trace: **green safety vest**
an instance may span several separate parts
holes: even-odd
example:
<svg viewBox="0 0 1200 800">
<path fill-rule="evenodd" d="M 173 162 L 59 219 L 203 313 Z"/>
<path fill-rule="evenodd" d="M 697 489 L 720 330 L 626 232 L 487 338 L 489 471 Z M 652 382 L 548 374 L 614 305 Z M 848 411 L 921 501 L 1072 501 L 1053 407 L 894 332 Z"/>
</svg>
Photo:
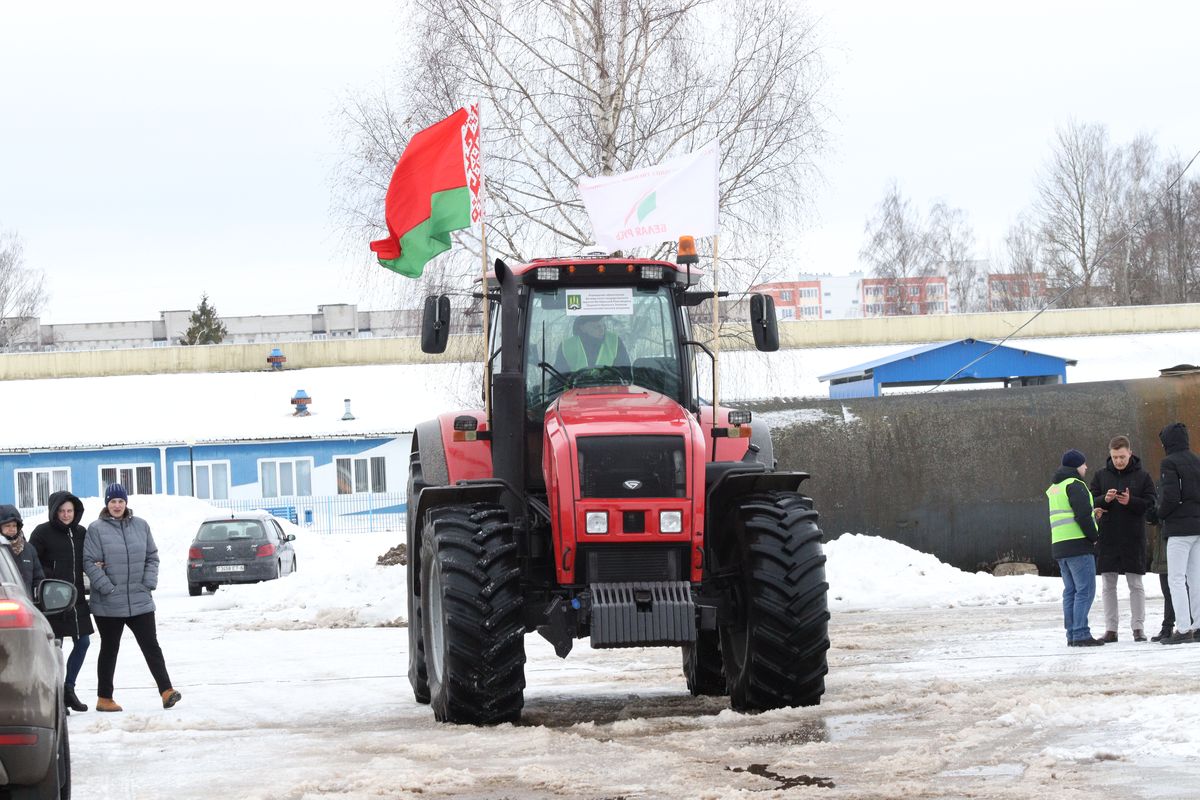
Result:
<svg viewBox="0 0 1200 800">
<path fill-rule="evenodd" d="M 1086 535 L 1074 517 L 1074 512 L 1070 505 L 1066 490 L 1072 482 L 1078 482 L 1090 493 L 1086 483 L 1076 477 L 1072 477 L 1051 486 L 1046 491 L 1049 507 L 1049 516 L 1052 539 L 1052 543 L 1086 538 Z"/>
<path fill-rule="evenodd" d="M 580 337 L 576 336 L 569 337 L 563 344 L 563 352 L 569 367 L 571 371 L 577 371 L 592 366 L 597 367 L 612 366 L 615 361 L 618 350 L 618 337 L 610 331 L 605 333 L 595 364 L 589 365 L 586 353 Z"/>
</svg>

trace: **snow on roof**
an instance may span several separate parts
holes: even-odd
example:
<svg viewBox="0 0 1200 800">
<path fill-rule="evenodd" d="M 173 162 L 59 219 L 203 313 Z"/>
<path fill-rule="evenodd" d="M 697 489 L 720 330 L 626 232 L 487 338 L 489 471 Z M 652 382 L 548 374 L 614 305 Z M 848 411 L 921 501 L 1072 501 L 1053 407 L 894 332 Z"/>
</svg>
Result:
<svg viewBox="0 0 1200 800">
<path fill-rule="evenodd" d="M 434 365 L 381 365 L 242 373 L 198 373 L 0 381 L 0 406 L 5 412 L 5 423 L 0 428 L 0 451 L 39 449 L 120 447 L 313 438 L 389 436 L 413 430 L 416 424 L 441 412 L 480 404 L 465 387 L 478 385 L 478 368 L 455 364 Z M 291 399 L 302 388 L 312 400 L 308 417 L 294 417 Z M 343 421 L 344 399 L 350 399 L 354 419 Z"/>
</svg>

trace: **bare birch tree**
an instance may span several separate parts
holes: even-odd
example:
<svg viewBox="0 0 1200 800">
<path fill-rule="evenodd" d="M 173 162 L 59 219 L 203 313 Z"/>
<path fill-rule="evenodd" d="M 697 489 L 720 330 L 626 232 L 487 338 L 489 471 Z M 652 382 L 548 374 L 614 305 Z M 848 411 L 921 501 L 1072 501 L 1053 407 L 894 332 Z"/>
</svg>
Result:
<svg viewBox="0 0 1200 800">
<path fill-rule="evenodd" d="M 897 184 L 893 182 L 876 208 L 873 216 L 867 221 L 865 229 L 866 243 L 860 252 L 860 259 L 867 264 L 874 275 L 884 281 L 885 305 L 896 302 L 895 312 L 901 315 L 908 314 L 910 310 L 902 295 L 902 280 L 908 278 L 933 275 L 936 259 L 929 234 L 909 200 L 903 197 Z"/>
<path fill-rule="evenodd" d="M 1043 240 L 1036 224 L 1029 219 L 1027 215 L 1022 215 L 1009 229 L 1004 238 L 1004 262 L 998 273 L 1003 278 L 989 281 L 987 311 L 999 311 L 1030 310 L 1040 308 L 1045 301 L 1044 257 L 1042 250 Z"/>
<path fill-rule="evenodd" d="M 1157 213 L 1154 235 L 1155 262 L 1157 266 L 1159 302 L 1179 303 L 1200 301 L 1200 180 L 1175 180 L 1183 172 L 1184 162 L 1175 157 L 1169 161 L 1160 180 L 1161 186 L 1157 202 Z"/>
<path fill-rule="evenodd" d="M 951 207 L 940 201 L 930 211 L 928 227 L 929 244 L 933 259 L 946 273 L 949 293 L 961 313 L 979 310 L 981 302 L 976 289 L 980 270 L 980 262 L 974 258 L 975 236 L 964 210 Z"/>
<path fill-rule="evenodd" d="M 1101 262 L 1120 223 L 1117 206 L 1118 185 L 1115 160 L 1108 144 L 1107 131 L 1103 125 L 1070 123 L 1056 132 L 1056 147 L 1039 181 L 1037 210 L 1047 263 L 1057 283 L 1075 285 L 1079 291 L 1067 293 L 1062 302 L 1070 306 L 1089 306 L 1097 302 L 1107 302 L 1109 293 L 1098 279 L 1105 265 Z"/>
<path fill-rule="evenodd" d="M 44 273 L 24 268 L 23 246 L 17 233 L 0 231 L 0 352 L 7 352 L 22 346 L 39 346 L 39 332 L 35 323 L 46 301 Z"/>
<path fill-rule="evenodd" d="M 384 196 L 392 169 L 409 136 L 475 98 L 481 100 L 489 253 L 512 260 L 590 249 L 593 235 L 576 188 L 579 179 L 647 166 L 696 149 L 715 138 L 720 140 L 721 261 L 732 268 L 721 283 L 728 289 L 768 275 L 774 251 L 770 237 L 802 215 L 808 184 L 817 173 L 813 162 L 826 140 L 822 58 L 813 26 L 796 1 L 779 0 L 414 0 L 410 10 L 414 44 L 403 68 L 404 79 L 375 98 L 358 98 L 343 110 L 350 151 L 340 177 L 341 204 L 351 237 L 363 244 L 381 234 Z M 477 232 L 462 233 L 454 253 L 442 256 L 423 288 L 465 286 L 478 264 Z M 667 245 L 639 255 L 666 255 Z"/>
</svg>

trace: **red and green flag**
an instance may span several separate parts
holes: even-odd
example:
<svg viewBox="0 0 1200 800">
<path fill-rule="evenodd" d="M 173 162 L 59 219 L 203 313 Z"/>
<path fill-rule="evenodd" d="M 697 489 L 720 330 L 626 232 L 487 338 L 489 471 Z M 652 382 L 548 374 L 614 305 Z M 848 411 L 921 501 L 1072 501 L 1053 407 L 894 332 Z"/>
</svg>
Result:
<svg viewBox="0 0 1200 800">
<path fill-rule="evenodd" d="M 389 236 L 369 244 L 381 265 L 408 277 L 420 277 L 427 262 L 451 247 L 450 233 L 481 221 L 483 216 L 480 194 L 482 175 L 478 105 L 472 104 L 413 136 L 401 155 L 390 182 L 385 201 L 385 218 Z"/>
</svg>

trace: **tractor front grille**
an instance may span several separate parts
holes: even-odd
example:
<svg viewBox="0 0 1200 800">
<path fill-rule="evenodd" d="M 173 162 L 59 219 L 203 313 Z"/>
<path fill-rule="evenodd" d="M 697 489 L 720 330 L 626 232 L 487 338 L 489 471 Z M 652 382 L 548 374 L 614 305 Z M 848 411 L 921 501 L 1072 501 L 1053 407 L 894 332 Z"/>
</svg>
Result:
<svg viewBox="0 0 1200 800">
<path fill-rule="evenodd" d="M 581 546 L 577 564 L 576 582 L 582 584 L 609 582 L 643 582 L 688 580 L 688 545 L 664 545 L 649 543 L 630 543 L 621 545 L 603 545 Z"/>
<path fill-rule="evenodd" d="M 630 436 L 598 436 L 580 437 L 577 441 L 581 494 L 582 498 L 668 498 L 685 497 L 687 488 L 686 462 L 683 437 L 675 436 L 634 435 Z"/>
</svg>

